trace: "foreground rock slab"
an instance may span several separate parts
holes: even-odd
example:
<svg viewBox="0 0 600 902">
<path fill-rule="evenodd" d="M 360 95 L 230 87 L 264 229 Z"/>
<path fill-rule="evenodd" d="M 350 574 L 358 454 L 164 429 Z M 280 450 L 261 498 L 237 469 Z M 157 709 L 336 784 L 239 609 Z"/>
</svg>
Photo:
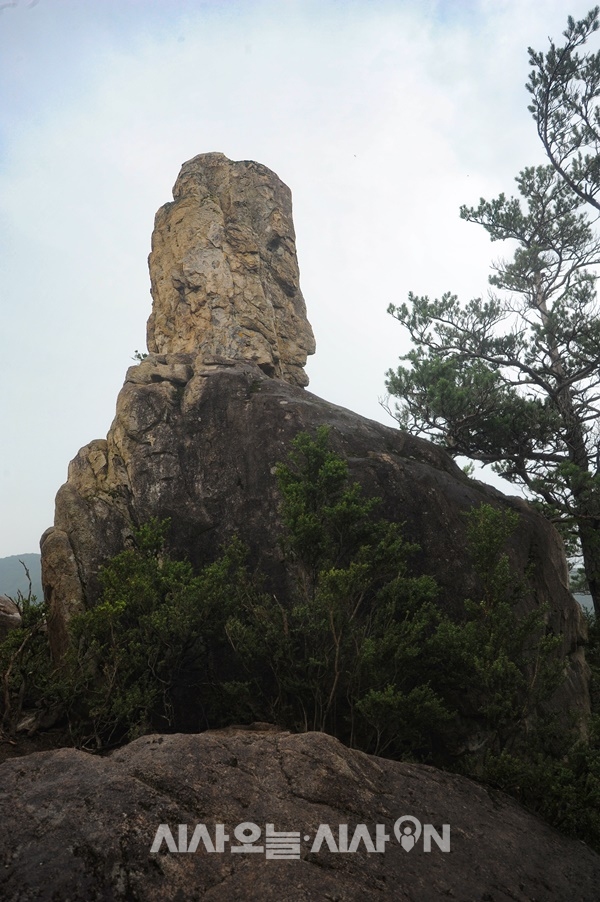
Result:
<svg viewBox="0 0 600 902">
<path fill-rule="evenodd" d="M 384 900 L 488 902 L 597 902 L 600 883 L 600 858 L 581 843 L 564 838 L 510 800 L 461 777 L 423 766 L 388 761 L 350 750 L 328 735 L 231 728 L 197 735 L 147 736 L 104 759 L 71 749 L 38 753 L 0 766 L 0 821 L 5 827 L 0 853 L 0 899 L 15 902 L 137 900 L 148 902 L 201 899 L 228 902 L 323 900 Z M 299 847 L 293 859 L 267 859 L 266 852 L 234 853 L 236 826 L 252 823 L 262 832 L 256 843 L 264 845 L 266 824 L 273 824 L 275 832 L 299 832 Z M 168 825 L 177 844 L 179 824 L 187 825 L 189 840 L 197 823 L 205 825 L 214 842 L 216 825 L 224 825 L 223 851 L 207 852 L 202 841 L 195 853 L 170 852 L 165 841 L 155 854 L 150 850 L 160 824 Z M 325 841 L 317 852 L 314 839 L 327 824 L 336 843 L 346 824 L 350 840 L 358 824 L 364 824 L 375 843 L 377 823 L 390 837 L 381 853 L 367 851 L 362 841 L 355 852 L 334 852 Z M 395 838 L 394 823 L 407 814 L 442 834 L 444 824 L 450 825 L 450 851 L 443 852 L 434 841 L 430 852 L 424 851 L 422 836 L 407 852 Z"/>
</svg>

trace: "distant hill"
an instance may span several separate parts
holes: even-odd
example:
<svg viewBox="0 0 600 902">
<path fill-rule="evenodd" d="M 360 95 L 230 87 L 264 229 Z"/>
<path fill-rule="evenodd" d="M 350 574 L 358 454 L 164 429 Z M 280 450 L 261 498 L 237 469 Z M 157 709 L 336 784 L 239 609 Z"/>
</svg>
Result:
<svg viewBox="0 0 600 902">
<path fill-rule="evenodd" d="M 41 575 L 40 554 L 31 553 L 0 558 L 0 595 L 7 595 L 15 598 L 19 590 L 26 596 L 28 591 L 28 582 L 21 561 L 26 565 L 30 572 L 33 593 L 40 601 L 43 597 L 41 582 Z"/>
</svg>

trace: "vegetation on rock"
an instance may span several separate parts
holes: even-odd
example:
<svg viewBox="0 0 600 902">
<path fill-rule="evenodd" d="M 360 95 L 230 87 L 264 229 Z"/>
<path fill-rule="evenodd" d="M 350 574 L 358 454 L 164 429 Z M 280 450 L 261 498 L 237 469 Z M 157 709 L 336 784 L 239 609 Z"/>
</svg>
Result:
<svg viewBox="0 0 600 902">
<path fill-rule="evenodd" d="M 16 727 L 13 698 L 27 698 L 29 705 L 61 699 L 75 742 L 82 747 L 99 751 L 151 731 L 196 731 L 235 723 L 268 720 L 294 731 L 323 730 L 366 752 L 426 762 L 453 769 L 506 790 L 558 826 L 600 848 L 600 796 L 600 748 L 595 721 L 587 742 L 551 715 L 548 702 L 564 674 L 556 651 L 560 640 L 546 633 L 543 609 L 523 616 L 516 612 L 529 586 L 513 573 L 505 548 L 519 515 L 485 505 L 469 513 L 470 554 L 482 588 L 476 599 L 465 599 L 459 619 L 452 619 L 436 604 L 438 589 L 431 577 L 411 575 L 410 558 L 416 548 L 405 541 L 400 526 L 377 516 L 378 499 L 367 498 L 350 478 L 347 463 L 330 449 L 326 428 L 314 435 L 299 434 L 287 461 L 277 468 L 284 533 L 282 545 L 293 587 L 290 598 L 276 598 L 247 567 L 246 551 L 235 537 L 217 560 L 196 574 L 189 563 L 175 560 L 166 550 L 167 522 L 150 521 L 136 532 L 134 544 L 109 562 L 102 573 L 102 603 L 71 620 L 71 653 L 51 678 L 39 606 L 31 609 L 37 619 L 14 631 L 0 648 L 5 690 L 3 704 L 5 733 Z M 600 672 L 596 626 L 592 621 L 590 662 L 596 678 Z"/>
<path fill-rule="evenodd" d="M 26 596 L 19 591 L 14 601 L 21 615 L 21 625 L 17 628 L 11 629 L 0 643 L 0 738 L 14 735 L 25 709 L 41 712 L 53 706 L 55 681 L 52 670 L 46 633 L 46 608 L 33 593 L 29 571 L 25 569 L 30 588 Z M 32 723 L 37 721 L 34 715 Z"/>
</svg>

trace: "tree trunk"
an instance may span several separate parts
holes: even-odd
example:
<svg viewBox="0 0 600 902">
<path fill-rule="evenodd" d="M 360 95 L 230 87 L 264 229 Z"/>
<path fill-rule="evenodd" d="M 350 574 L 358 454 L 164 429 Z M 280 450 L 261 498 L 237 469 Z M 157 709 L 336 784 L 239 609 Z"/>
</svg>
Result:
<svg viewBox="0 0 600 902">
<path fill-rule="evenodd" d="M 563 436 L 570 461 L 576 466 L 581 473 L 590 474 L 590 460 L 583 425 L 575 410 L 571 387 L 564 385 L 565 373 L 563 362 L 557 346 L 542 287 L 541 278 L 537 278 L 535 290 L 535 304 L 540 314 L 541 320 L 548 337 L 548 348 L 557 385 L 554 403 L 560 415 L 563 425 Z M 571 491 L 575 504 L 575 516 L 582 554 L 585 573 L 593 603 L 596 617 L 600 617 L 600 519 L 597 518 L 598 509 L 590 509 L 589 498 L 589 489 L 585 482 L 576 476 L 571 481 Z M 582 517 L 577 516 L 578 511 Z"/>
<path fill-rule="evenodd" d="M 584 570 L 593 602 L 596 617 L 600 619 L 600 521 L 594 521 L 580 520 L 578 525 L 578 529 L 582 553 Z"/>
</svg>

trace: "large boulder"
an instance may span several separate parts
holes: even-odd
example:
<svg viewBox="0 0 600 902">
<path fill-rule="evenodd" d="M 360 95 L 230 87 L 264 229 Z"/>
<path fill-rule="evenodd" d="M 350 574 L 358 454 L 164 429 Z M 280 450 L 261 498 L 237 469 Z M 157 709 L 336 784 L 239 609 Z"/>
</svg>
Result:
<svg viewBox="0 0 600 902">
<path fill-rule="evenodd" d="M 531 593 L 525 606 L 547 605 L 551 630 L 562 637 L 562 652 L 569 663 L 565 704 L 584 712 L 588 706 L 580 608 L 569 593 L 564 555 L 560 539 L 550 524 L 519 499 L 509 499 L 485 484 L 469 479 L 443 451 L 427 442 L 335 406 L 285 381 L 270 378 L 256 365 L 241 362 L 205 364 L 203 355 L 153 355 L 129 369 L 107 440 L 93 442 L 83 448 L 69 467 L 68 482 L 57 492 L 55 524 L 42 538 L 43 582 L 50 606 L 49 633 L 55 654 L 60 656 L 67 640 L 66 625 L 73 612 L 96 604 L 99 594 L 98 568 L 127 544 L 133 528 L 152 517 L 171 518 L 170 546 L 198 567 L 213 557 L 235 532 L 250 547 L 252 563 L 267 574 L 272 591 L 287 596 L 287 576 L 279 544 L 282 528 L 274 466 L 285 458 L 294 437 L 301 431 L 314 432 L 322 423 L 330 426 L 331 445 L 349 461 L 352 478 L 359 480 L 367 494 L 381 496 L 380 514 L 404 524 L 405 537 L 421 546 L 413 562 L 417 572 L 433 574 L 440 584 L 440 602 L 452 612 L 466 595 L 476 591 L 475 578 L 467 556 L 465 511 L 484 503 L 518 510 L 521 519 L 510 552 L 517 571 L 530 570 Z"/>
<path fill-rule="evenodd" d="M 389 761 L 350 750 L 328 735 L 228 729 L 196 735 L 146 736 L 104 759 L 71 749 L 38 753 L 0 765 L 0 820 L 6 827 L 0 849 L 0 898 L 14 902 L 53 902 L 57 900 L 152 902 L 200 899 L 224 902 L 335 900 L 339 902 L 403 899 L 419 902 L 454 900 L 597 902 L 600 882 L 600 858 L 582 843 L 565 838 L 506 797 L 459 776 L 420 765 Z M 180 843 L 179 824 L 190 845 L 197 825 L 203 825 L 215 851 L 200 841 L 195 852 Z M 289 858 L 272 858 L 276 837 L 267 838 L 267 824 L 275 833 L 296 833 L 282 850 Z M 262 851 L 231 851 L 250 836 L 254 824 Z M 416 838 L 419 827 L 406 816 L 420 821 L 421 834 L 414 843 L 405 838 L 405 828 Z M 222 826 L 222 852 L 216 843 L 217 825 Z M 168 828 L 158 835 L 158 851 L 151 851 L 161 824 Z"/>
<path fill-rule="evenodd" d="M 156 216 L 149 261 L 153 307 L 147 329 L 148 350 L 155 353 L 189 352 L 201 347 L 205 354 L 253 360 L 268 373 L 300 385 L 309 384 L 304 369 L 308 355 L 315 353 L 315 343 L 299 284 L 290 189 L 270 170 L 254 161 L 232 162 L 219 152 L 197 156 L 183 165 L 173 190 L 174 201 L 162 206 Z"/>
</svg>

